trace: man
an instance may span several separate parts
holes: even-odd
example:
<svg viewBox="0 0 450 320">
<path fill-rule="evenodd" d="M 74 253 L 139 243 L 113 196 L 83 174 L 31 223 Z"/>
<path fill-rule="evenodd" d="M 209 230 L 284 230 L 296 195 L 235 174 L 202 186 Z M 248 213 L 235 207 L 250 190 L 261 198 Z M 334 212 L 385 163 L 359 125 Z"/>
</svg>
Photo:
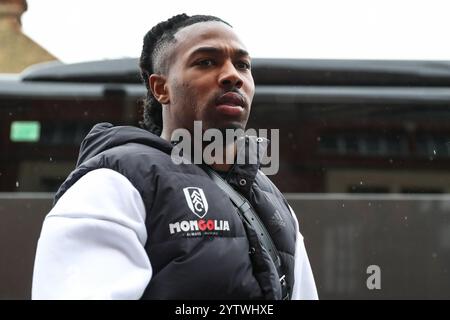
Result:
<svg viewBox="0 0 450 320">
<path fill-rule="evenodd" d="M 142 76 L 148 91 L 143 124 L 147 130 L 131 127 L 115 127 L 105 123 L 95 126 L 82 143 L 77 166 L 57 192 L 54 207 L 45 219 L 37 250 L 34 272 L 32 298 L 37 299 L 56 298 L 135 299 L 317 299 L 317 294 L 310 266 L 295 215 L 280 192 L 259 169 L 259 164 L 213 163 L 211 167 L 251 204 L 270 235 L 280 259 L 277 267 L 252 225 L 240 217 L 230 199 L 208 175 L 203 164 L 174 163 L 172 138 L 178 129 L 194 130 L 194 121 L 201 121 L 203 129 L 243 129 L 246 125 L 255 88 L 251 72 L 251 60 L 244 46 L 229 25 L 220 19 L 212 16 L 189 16 L 181 14 L 157 25 L 145 35 L 140 64 Z M 240 151 L 232 143 L 223 147 L 236 157 Z"/>
</svg>

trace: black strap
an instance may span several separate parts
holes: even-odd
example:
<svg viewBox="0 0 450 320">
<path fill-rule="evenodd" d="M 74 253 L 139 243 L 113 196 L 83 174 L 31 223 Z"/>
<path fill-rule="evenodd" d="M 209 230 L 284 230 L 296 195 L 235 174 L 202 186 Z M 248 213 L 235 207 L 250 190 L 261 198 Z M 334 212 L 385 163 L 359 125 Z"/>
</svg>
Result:
<svg viewBox="0 0 450 320">
<path fill-rule="evenodd" d="M 285 277 L 281 269 L 281 259 L 269 233 L 247 199 L 241 195 L 228 184 L 220 175 L 210 168 L 206 166 L 203 166 L 206 172 L 215 183 L 227 194 L 234 205 L 238 210 L 238 214 L 250 224 L 256 232 L 261 245 L 267 250 L 277 270 L 282 290 L 282 299 L 289 299 L 289 294 Z"/>
</svg>

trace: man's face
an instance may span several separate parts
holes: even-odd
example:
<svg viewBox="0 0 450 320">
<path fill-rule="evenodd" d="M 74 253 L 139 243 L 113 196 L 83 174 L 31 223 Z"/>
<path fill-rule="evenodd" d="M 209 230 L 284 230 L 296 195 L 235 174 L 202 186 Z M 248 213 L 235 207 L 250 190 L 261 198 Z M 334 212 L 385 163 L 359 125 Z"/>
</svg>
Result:
<svg viewBox="0 0 450 320">
<path fill-rule="evenodd" d="M 169 102 L 162 108 L 167 108 L 163 126 L 170 131 L 179 128 L 185 128 L 192 131 L 194 121 L 202 121 L 203 130 L 211 128 L 223 129 L 232 128 L 245 128 L 249 115 L 255 88 L 250 68 L 250 58 L 243 45 L 231 28 L 222 22 L 201 22 L 181 29 L 174 35 L 177 41 L 172 47 L 167 74 L 166 84 L 169 94 Z"/>
</svg>

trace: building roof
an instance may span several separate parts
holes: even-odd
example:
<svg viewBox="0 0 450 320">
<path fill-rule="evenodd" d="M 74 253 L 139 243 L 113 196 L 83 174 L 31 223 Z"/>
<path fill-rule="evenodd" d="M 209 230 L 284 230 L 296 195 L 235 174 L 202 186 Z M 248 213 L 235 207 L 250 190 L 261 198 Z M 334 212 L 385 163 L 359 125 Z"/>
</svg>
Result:
<svg viewBox="0 0 450 320">
<path fill-rule="evenodd" d="M 450 62 L 390 61 L 330 60 L 259 59 L 253 59 L 252 71 L 255 79 L 256 89 L 255 101 L 261 101 L 273 103 L 293 102 L 312 103 L 360 103 L 441 104 L 450 102 Z M 146 89 L 140 79 L 137 58 L 106 60 L 72 64 L 64 64 L 59 62 L 45 63 L 33 66 L 15 77 L 0 77 L 0 97 L 33 98 L 77 98 L 96 99 L 109 96 L 135 98 L 145 96 Z"/>
<path fill-rule="evenodd" d="M 450 87 L 450 61 L 412 61 L 378 60 L 325 60 L 303 59 L 261 59 L 255 58 L 252 62 L 252 71 L 255 82 L 259 85 L 304 85 L 327 86 L 396 86 L 401 87 L 410 86 Z M 141 83 L 138 64 L 138 59 L 134 58 L 97 61 L 70 64 L 48 64 L 35 66 L 22 73 L 22 81 L 42 81 L 108 83 Z"/>
</svg>

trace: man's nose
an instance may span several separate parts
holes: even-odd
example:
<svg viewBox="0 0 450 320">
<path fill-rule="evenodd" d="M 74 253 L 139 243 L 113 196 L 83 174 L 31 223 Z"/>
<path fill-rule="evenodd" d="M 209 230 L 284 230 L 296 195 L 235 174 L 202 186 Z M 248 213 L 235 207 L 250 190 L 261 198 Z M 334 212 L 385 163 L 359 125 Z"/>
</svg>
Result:
<svg viewBox="0 0 450 320">
<path fill-rule="evenodd" d="M 241 88 L 243 84 L 243 81 L 241 76 L 239 72 L 231 61 L 227 61 L 224 65 L 221 71 L 221 73 L 219 77 L 219 84 L 223 87 L 227 89 L 234 88 Z"/>
</svg>

